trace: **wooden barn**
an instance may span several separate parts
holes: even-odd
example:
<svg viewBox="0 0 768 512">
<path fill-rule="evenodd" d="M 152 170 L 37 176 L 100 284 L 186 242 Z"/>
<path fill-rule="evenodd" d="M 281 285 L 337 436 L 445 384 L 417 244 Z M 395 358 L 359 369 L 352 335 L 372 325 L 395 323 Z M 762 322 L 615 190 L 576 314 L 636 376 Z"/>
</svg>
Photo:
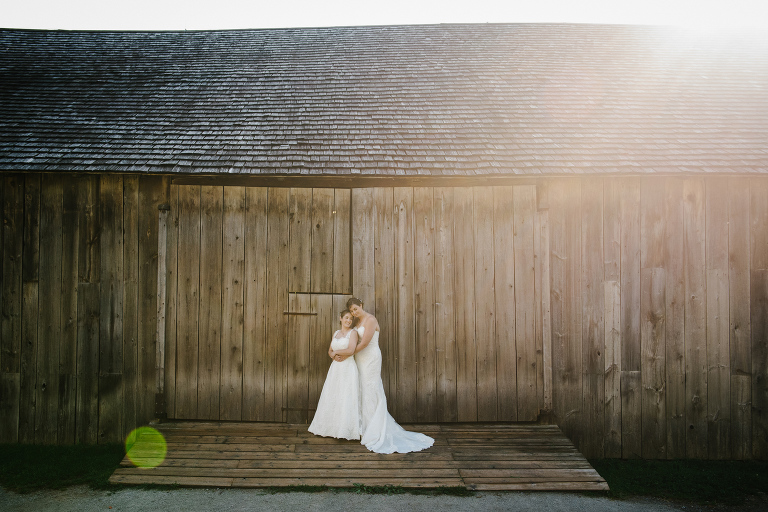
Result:
<svg viewBox="0 0 768 512">
<path fill-rule="evenodd" d="M 555 422 L 587 457 L 768 459 L 768 41 L 635 26 L 489 24 L 179 32 L 92 32 L 0 30 L 0 196 L 2 200 L 0 374 L 0 442 L 59 443 L 114 442 L 154 418 L 305 423 L 311 420 L 328 365 L 327 348 L 341 308 L 350 294 L 361 298 L 382 324 L 383 375 L 391 412 L 400 423 Z"/>
</svg>

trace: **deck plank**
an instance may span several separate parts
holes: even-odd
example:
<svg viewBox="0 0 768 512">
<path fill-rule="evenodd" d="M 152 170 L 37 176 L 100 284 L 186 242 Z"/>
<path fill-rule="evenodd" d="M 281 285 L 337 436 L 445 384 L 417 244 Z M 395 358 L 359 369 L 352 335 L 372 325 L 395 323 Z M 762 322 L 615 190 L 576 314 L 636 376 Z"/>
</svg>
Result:
<svg viewBox="0 0 768 512">
<path fill-rule="evenodd" d="M 154 425 L 166 438 L 168 451 L 166 459 L 157 468 L 136 468 L 126 456 L 110 479 L 111 483 L 130 484 L 160 483 L 196 487 L 264 487 L 306 485 L 334 487 L 351 487 L 355 485 L 389 485 L 413 488 L 460 486 L 478 490 L 607 490 L 607 484 L 555 425 L 499 424 L 404 425 L 407 429 L 426 432 L 435 437 L 435 445 L 428 450 L 415 453 L 386 455 L 371 453 L 358 443 L 310 435 L 303 424 L 267 423 L 171 421 Z"/>
</svg>

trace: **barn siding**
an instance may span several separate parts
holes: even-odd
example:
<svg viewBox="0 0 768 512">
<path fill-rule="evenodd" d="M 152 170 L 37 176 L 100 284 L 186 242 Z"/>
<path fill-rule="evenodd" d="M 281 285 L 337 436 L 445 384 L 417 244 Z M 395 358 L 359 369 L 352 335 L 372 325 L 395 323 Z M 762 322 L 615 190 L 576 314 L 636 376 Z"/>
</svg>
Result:
<svg viewBox="0 0 768 512">
<path fill-rule="evenodd" d="M 157 205 L 171 202 L 167 275 L 166 385 L 168 408 L 180 417 L 208 416 L 247 420 L 310 420 L 327 364 L 322 355 L 338 309 L 350 291 L 364 300 L 381 321 L 385 380 L 393 414 L 401 421 L 530 420 L 543 408 L 550 391 L 555 419 L 588 457 L 768 459 L 765 434 L 768 430 L 768 327 L 768 179 L 677 177 L 539 179 L 535 186 L 344 189 L 312 195 L 305 189 L 230 188 L 169 185 L 169 176 L 5 175 L 0 186 L 3 213 L 0 348 L 0 442 L 69 443 L 114 442 L 153 417 L 157 263 Z M 281 337 L 309 332 L 308 352 L 288 353 Z M 293 306 L 322 314 L 289 324 L 282 312 Z M 204 253 L 185 252 L 182 239 L 209 237 Z M 336 295 L 293 296 L 289 292 L 320 292 L 332 275 Z M 199 381 L 218 391 L 218 403 L 197 395 Z M 221 280 L 209 274 L 209 264 L 222 267 Z M 353 255 L 349 265 L 339 256 L 347 250 Z M 210 349 L 211 355 L 198 360 L 200 349 Z"/>
</svg>

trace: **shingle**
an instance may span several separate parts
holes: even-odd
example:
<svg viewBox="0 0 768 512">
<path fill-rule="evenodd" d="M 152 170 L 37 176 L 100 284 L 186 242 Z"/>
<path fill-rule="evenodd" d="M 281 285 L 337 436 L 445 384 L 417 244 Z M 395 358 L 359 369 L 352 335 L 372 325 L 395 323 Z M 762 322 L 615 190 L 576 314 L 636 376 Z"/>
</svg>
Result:
<svg viewBox="0 0 768 512">
<path fill-rule="evenodd" d="M 767 173 L 768 165 L 768 38 L 692 39 L 671 28 L 556 24 L 486 24 L 468 25 L 317 28 L 184 32 L 92 32 L 0 30 L 0 167 L 7 170 L 68 171 L 343 174 L 406 175 L 621 173 Z"/>
</svg>

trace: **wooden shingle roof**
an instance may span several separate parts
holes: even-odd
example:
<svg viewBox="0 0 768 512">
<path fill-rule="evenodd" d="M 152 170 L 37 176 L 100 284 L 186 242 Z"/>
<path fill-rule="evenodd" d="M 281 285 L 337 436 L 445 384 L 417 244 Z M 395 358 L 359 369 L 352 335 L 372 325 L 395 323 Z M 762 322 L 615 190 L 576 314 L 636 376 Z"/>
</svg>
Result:
<svg viewBox="0 0 768 512">
<path fill-rule="evenodd" d="M 135 172 L 285 174 L 439 175 L 617 173 L 768 173 L 768 46 L 765 39 L 695 37 L 674 29 L 636 26 L 491 24 L 281 29 L 190 32 L 103 32 L 0 30 L 0 170 L 15 171 Z"/>
</svg>

